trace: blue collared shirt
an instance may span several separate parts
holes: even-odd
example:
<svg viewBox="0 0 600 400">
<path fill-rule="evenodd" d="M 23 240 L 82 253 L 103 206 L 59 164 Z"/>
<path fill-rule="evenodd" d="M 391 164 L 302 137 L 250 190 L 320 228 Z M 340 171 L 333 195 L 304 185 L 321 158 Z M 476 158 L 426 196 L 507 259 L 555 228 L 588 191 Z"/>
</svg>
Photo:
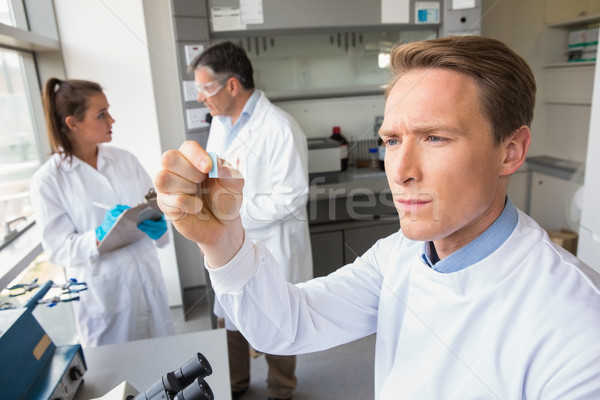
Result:
<svg viewBox="0 0 600 400">
<path fill-rule="evenodd" d="M 507 196 L 504 210 L 494 223 L 473 241 L 445 258 L 436 262 L 432 262 L 433 259 L 437 259 L 437 255 L 432 254 L 432 250 L 431 242 L 425 242 L 423 248 L 421 256 L 424 262 L 436 271 L 443 273 L 450 273 L 459 271 L 482 260 L 498 249 L 508 238 L 512 233 L 516 227 L 518 222 L 518 211 Z"/>
<path fill-rule="evenodd" d="M 228 149 L 234 140 L 253 114 L 261 94 L 255 89 L 246 102 L 238 119 L 232 127 L 232 119 L 228 116 L 216 116 L 222 123 L 225 129 L 227 135 L 225 149 Z"/>
</svg>

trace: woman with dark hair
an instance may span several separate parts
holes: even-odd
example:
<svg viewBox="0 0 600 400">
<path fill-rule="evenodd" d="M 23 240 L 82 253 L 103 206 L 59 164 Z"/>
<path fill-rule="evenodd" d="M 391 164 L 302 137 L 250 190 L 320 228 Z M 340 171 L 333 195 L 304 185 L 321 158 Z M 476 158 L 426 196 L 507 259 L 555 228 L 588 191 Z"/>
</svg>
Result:
<svg viewBox="0 0 600 400">
<path fill-rule="evenodd" d="M 101 86 L 92 81 L 51 79 L 47 81 L 44 91 L 44 105 L 48 134 L 53 153 L 49 160 L 35 173 L 31 185 L 31 197 L 37 223 L 42 231 L 42 245 L 50 261 L 66 268 L 68 277 L 87 283 L 88 287 L 74 307 L 80 339 L 83 346 L 92 346 L 160 336 L 166 334 L 173 325 L 155 244 L 163 247 L 169 240 L 165 218 L 158 221 L 148 220 L 137 227 L 147 235 L 137 241 L 101 255 L 98 245 L 123 211 L 142 202 L 149 189 L 153 187 L 151 179 L 134 155 L 125 150 L 104 145 L 112 140 L 112 126 L 115 121 L 108 112 L 109 105 Z M 93 204 L 108 204 L 108 211 Z"/>
</svg>

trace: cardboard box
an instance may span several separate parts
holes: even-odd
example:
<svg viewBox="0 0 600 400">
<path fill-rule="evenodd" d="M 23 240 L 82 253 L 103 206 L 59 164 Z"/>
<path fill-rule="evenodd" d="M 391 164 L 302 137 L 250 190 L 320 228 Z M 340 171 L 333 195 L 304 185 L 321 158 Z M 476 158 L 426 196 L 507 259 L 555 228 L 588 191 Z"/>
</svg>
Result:
<svg viewBox="0 0 600 400">
<path fill-rule="evenodd" d="M 551 240 L 555 243 L 564 248 L 568 251 L 575 255 L 577 250 L 578 235 L 577 233 L 567 229 L 561 229 L 561 231 L 555 231 L 547 230 Z"/>
</svg>

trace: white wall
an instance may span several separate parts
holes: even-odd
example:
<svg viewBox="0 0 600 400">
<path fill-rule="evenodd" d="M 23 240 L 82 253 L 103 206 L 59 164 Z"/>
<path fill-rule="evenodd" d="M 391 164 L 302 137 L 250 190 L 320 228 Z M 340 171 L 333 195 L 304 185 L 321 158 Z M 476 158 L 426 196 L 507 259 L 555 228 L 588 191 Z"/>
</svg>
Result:
<svg viewBox="0 0 600 400">
<path fill-rule="evenodd" d="M 529 152 L 529 156 L 547 154 L 546 113 L 543 101 L 544 95 L 544 88 L 542 84 L 542 68 L 544 60 L 543 32 L 544 0 L 483 0 L 482 21 L 482 34 L 502 41 L 526 60 L 530 66 L 535 76 L 537 85 L 536 107 L 532 127 L 532 141 Z"/>
<path fill-rule="evenodd" d="M 152 178 L 158 170 L 161 152 L 158 121 L 151 75 L 149 53 L 153 50 L 147 46 L 147 35 L 142 0 L 54 0 L 67 78 L 87 79 L 100 83 L 105 90 L 110 106 L 110 111 L 116 122 L 113 128 L 113 140 L 112 145 L 124 148 L 136 155 Z M 173 243 L 158 251 L 168 291 L 170 305 L 182 305 L 180 285 Z"/>
<path fill-rule="evenodd" d="M 384 99 L 382 95 L 378 96 L 351 97 L 334 99 L 308 100 L 277 102 L 278 106 L 285 110 L 296 119 L 308 138 L 331 136 L 333 126 L 340 126 L 343 135 L 348 139 L 364 140 L 376 138 L 373 129 L 375 116 L 384 114 Z"/>
<path fill-rule="evenodd" d="M 536 78 L 537 86 L 536 106 L 532 126 L 532 141 L 529 151 L 528 156 L 547 154 L 548 146 L 546 123 L 546 110 L 543 102 L 544 90 L 541 80 L 543 59 L 543 18 L 544 0 L 505 0 L 501 1 L 493 0 L 482 0 L 482 35 L 495 38 L 504 42 L 526 60 L 530 66 Z M 508 193 L 514 204 L 523 211 L 528 211 L 528 196 L 530 184 L 526 167 L 522 167 L 519 171 L 512 176 L 509 182 Z"/>
</svg>

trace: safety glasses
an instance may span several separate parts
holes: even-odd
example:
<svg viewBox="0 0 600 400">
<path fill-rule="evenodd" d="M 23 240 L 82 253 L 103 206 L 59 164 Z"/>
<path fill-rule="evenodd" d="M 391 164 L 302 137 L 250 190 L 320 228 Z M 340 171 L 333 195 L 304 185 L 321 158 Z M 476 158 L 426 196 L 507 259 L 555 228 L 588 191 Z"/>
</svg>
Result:
<svg viewBox="0 0 600 400">
<path fill-rule="evenodd" d="M 204 97 L 209 98 L 215 95 L 222 89 L 229 78 L 219 81 L 212 81 L 205 84 L 198 82 L 194 82 L 199 94 L 200 94 Z"/>
</svg>

